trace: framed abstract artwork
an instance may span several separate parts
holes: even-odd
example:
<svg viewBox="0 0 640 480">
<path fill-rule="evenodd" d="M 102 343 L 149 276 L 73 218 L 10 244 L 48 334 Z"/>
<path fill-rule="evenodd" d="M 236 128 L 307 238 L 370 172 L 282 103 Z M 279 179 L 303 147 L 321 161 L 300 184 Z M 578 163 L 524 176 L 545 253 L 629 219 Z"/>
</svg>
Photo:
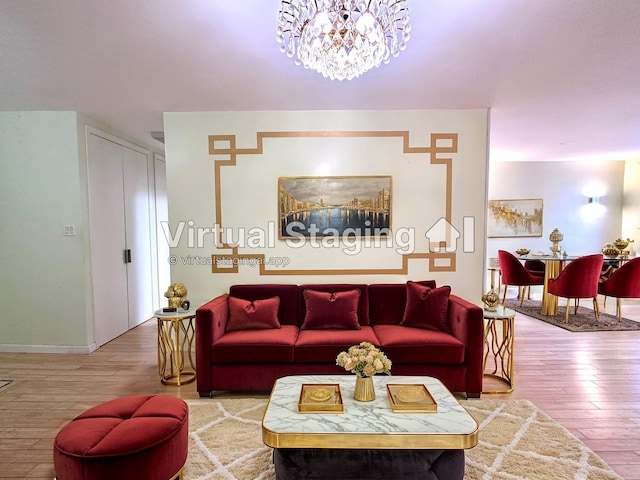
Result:
<svg viewBox="0 0 640 480">
<path fill-rule="evenodd" d="M 324 177 L 279 177 L 278 182 L 278 210 L 280 225 L 280 238 L 325 236 L 341 237 L 390 236 L 391 214 L 391 176 L 326 176 Z"/>
<path fill-rule="evenodd" d="M 538 237 L 542 236 L 543 224 L 543 199 L 511 199 L 507 200 L 489 200 L 488 208 L 487 229 L 487 237 Z"/>
</svg>

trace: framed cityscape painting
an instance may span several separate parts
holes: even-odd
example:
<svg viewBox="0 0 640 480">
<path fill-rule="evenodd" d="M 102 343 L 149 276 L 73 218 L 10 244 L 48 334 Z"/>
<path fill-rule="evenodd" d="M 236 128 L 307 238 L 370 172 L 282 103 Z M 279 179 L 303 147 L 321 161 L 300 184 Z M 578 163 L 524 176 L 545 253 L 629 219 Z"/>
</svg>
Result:
<svg viewBox="0 0 640 480">
<path fill-rule="evenodd" d="M 280 224 L 280 238 L 326 236 L 343 237 L 386 236 L 390 235 L 391 215 L 391 176 L 330 176 L 326 177 L 279 177 L 278 182 L 278 209 Z"/>
<path fill-rule="evenodd" d="M 487 230 L 488 237 L 538 237 L 542 236 L 543 215 L 543 199 L 511 199 L 509 200 L 490 200 L 488 207 Z"/>
</svg>

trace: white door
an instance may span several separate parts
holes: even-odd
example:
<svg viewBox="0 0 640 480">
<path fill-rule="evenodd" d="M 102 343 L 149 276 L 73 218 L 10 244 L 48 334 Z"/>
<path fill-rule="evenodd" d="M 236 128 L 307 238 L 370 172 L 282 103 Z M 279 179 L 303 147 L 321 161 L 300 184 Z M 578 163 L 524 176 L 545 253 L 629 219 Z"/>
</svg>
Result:
<svg viewBox="0 0 640 480">
<path fill-rule="evenodd" d="M 96 345 L 101 346 L 129 329 L 128 313 L 127 267 L 124 261 L 125 235 L 122 157 L 122 146 L 93 134 L 88 134 L 88 185 L 92 276 L 93 284 L 93 302 L 95 337 Z"/>
<path fill-rule="evenodd" d="M 126 243 L 126 248 L 129 252 L 129 263 L 127 263 L 127 279 L 129 303 L 128 316 L 128 327 L 132 328 L 149 319 L 153 314 L 153 298 L 151 236 L 151 215 L 150 192 L 147 155 L 128 148 L 123 147 L 124 193 L 124 208 Z"/>
<path fill-rule="evenodd" d="M 148 152 L 118 138 L 89 129 L 88 136 L 88 167 L 89 213 L 94 311 L 95 342 L 99 347 L 153 316 L 153 273 L 155 260 L 152 239 L 153 198 L 151 194 Z"/>
</svg>

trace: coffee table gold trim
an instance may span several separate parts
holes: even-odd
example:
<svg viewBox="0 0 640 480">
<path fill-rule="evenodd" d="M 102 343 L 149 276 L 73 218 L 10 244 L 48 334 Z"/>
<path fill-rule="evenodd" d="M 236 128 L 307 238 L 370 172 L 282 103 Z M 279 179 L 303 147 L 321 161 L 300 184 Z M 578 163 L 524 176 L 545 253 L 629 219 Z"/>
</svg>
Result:
<svg viewBox="0 0 640 480">
<path fill-rule="evenodd" d="M 262 439 L 265 445 L 274 448 L 362 449 L 415 449 L 443 449 L 459 450 L 473 448 L 478 442 L 478 423 L 460 405 L 439 380 L 430 377 L 414 376 L 396 377 L 392 383 L 401 382 L 405 385 L 424 384 L 442 407 L 450 404 L 452 411 L 444 408 L 427 416 L 416 416 L 407 412 L 392 412 L 387 398 L 376 399 L 374 408 L 356 402 L 349 397 L 343 397 L 345 416 L 337 418 L 333 413 L 326 414 L 320 413 L 314 415 L 312 427 L 306 429 L 306 421 L 310 419 L 306 414 L 297 412 L 296 403 L 302 384 L 325 384 L 338 383 L 342 390 L 346 390 L 344 375 L 306 375 L 285 377 L 277 380 L 262 417 Z M 374 417 L 382 414 L 390 428 L 383 428 L 384 422 L 378 422 L 380 427 L 356 429 L 358 421 L 365 423 L 369 409 Z M 452 420 L 461 422 L 459 428 L 448 428 L 445 424 L 450 415 Z M 342 417 L 349 428 L 332 428 L 341 423 Z M 415 421 L 425 428 L 406 428 Z M 278 418 L 286 419 L 284 428 L 280 428 Z M 351 408 L 360 413 L 353 418 L 349 413 Z M 386 379 L 381 378 L 379 383 L 386 385 Z M 441 399 L 435 389 L 443 395 Z M 270 410 L 273 402 L 275 411 Z M 403 423 L 405 427 L 395 428 Z"/>
<path fill-rule="evenodd" d="M 426 435 L 406 433 L 350 434 L 331 433 L 327 434 L 319 433 L 314 434 L 304 433 L 276 433 L 263 427 L 262 432 L 262 439 L 265 444 L 273 448 L 296 448 L 369 449 L 467 449 L 472 448 L 478 443 L 478 430 L 466 435 L 454 434 L 434 434 Z"/>
</svg>

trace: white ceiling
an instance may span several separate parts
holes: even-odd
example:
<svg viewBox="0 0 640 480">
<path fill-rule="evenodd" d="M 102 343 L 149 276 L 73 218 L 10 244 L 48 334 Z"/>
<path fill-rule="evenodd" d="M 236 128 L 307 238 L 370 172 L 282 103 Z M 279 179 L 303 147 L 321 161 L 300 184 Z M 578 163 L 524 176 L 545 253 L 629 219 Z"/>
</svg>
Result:
<svg viewBox="0 0 640 480">
<path fill-rule="evenodd" d="M 0 0 L 0 110 L 77 110 L 150 144 L 163 147 L 149 136 L 151 131 L 163 131 L 162 112 L 250 110 L 432 109 L 491 108 L 491 160 L 617 159 L 640 158 L 640 0 L 409 0 L 413 31 L 406 51 L 389 63 L 352 81 L 332 81 L 296 65 L 281 52 L 274 38 L 278 0 Z"/>
</svg>

